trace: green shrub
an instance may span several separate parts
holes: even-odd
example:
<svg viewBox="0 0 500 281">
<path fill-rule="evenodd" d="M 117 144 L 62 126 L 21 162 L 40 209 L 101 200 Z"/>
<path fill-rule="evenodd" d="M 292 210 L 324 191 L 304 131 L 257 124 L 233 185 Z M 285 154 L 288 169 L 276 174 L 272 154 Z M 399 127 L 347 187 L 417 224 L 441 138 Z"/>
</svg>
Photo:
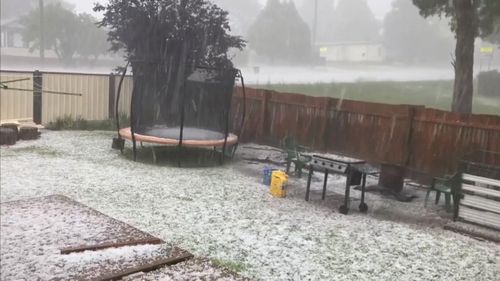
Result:
<svg viewBox="0 0 500 281">
<path fill-rule="evenodd" d="M 478 84 L 477 88 L 478 92 L 478 95 L 486 97 L 493 97 L 500 98 L 500 73 L 496 70 L 492 70 L 494 71 L 480 72 L 478 75 Z"/>
<path fill-rule="evenodd" d="M 115 118 L 104 120 L 87 120 L 79 116 L 75 118 L 69 115 L 57 118 L 55 121 L 48 123 L 45 127 L 51 130 L 87 130 L 91 131 L 96 130 L 111 131 L 116 130 L 116 122 Z M 130 122 L 128 115 L 124 114 L 119 114 L 120 123 L 120 127 L 129 126 Z"/>
</svg>

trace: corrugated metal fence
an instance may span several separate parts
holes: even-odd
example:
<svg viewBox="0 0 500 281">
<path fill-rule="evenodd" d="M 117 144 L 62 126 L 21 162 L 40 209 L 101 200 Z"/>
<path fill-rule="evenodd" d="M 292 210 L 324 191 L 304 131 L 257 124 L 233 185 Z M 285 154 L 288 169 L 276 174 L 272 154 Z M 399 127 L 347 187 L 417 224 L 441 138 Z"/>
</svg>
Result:
<svg viewBox="0 0 500 281">
<path fill-rule="evenodd" d="M 108 100 L 109 76 L 97 75 L 67 74 L 51 73 L 43 73 L 43 90 L 57 91 L 82 94 L 82 96 L 75 96 L 48 94 L 42 94 L 42 123 L 45 124 L 54 121 L 59 117 L 70 115 L 74 117 L 79 116 L 88 120 L 104 120 L 108 118 Z"/>
<path fill-rule="evenodd" d="M 33 82 L 29 80 L 25 80 L 12 83 L 8 83 L 9 87 L 21 89 L 26 89 L 29 91 L 20 91 L 8 90 L 0 88 L 1 93 L 0 96 L 0 120 L 13 119 L 24 119 L 26 118 L 31 119 L 33 116 Z M 32 78 L 32 73 L 9 72 L 1 71 L 0 74 L 0 81 L 7 81 L 28 78 Z"/>
<path fill-rule="evenodd" d="M 45 91 L 51 91 L 81 94 L 81 96 L 61 95 L 46 93 L 42 93 L 41 123 L 46 124 L 62 117 L 69 116 L 75 118 L 79 117 L 88 120 L 104 120 L 111 117 L 110 107 L 110 91 L 118 89 L 119 78 L 118 76 L 98 74 L 76 73 L 43 72 L 41 75 L 42 84 L 41 89 Z M 18 91 L 1 89 L 2 93 L 0 96 L 1 108 L 1 120 L 10 119 L 15 119 L 34 118 L 33 111 L 33 92 Z M 29 78 L 29 80 L 12 83 L 8 83 L 9 87 L 29 90 L 32 91 L 39 87 L 34 80 L 34 72 L 27 72 L 5 71 L 0 71 L 0 81 L 5 81 L 25 78 Z M 130 105 L 132 86 L 132 77 L 126 77 L 123 84 L 119 110 L 124 113 L 128 113 Z M 114 81 L 115 88 L 110 87 L 110 81 Z M 111 105 L 115 102 L 112 100 Z"/>
<path fill-rule="evenodd" d="M 130 112 L 131 98 L 132 96 L 133 80 L 131 76 L 126 76 L 122 84 L 121 95 L 120 97 L 118 109 L 120 113 L 129 115 L 127 114 Z M 117 77 L 115 81 L 115 87 L 116 91 L 118 90 L 118 86 L 120 81 L 120 77 Z"/>
<path fill-rule="evenodd" d="M 292 94 L 248 88 L 246 106 L 247 117 L 240 137 L 243 141 L 277 145 L 286 135 L 293 135 L 303 144 L 317 150 L 339 153 L 377 163 L 401 166 L 411 171 L 434 175 L 452 174 L 457 168 L 458 160 L 467 154 L 476 150 L 500 151 L 500 116 L 472 115 L 464 115 L 416 106 L 380 104 Z M 43 93 L 42 98 L 42 125 L 68 115 L 89 120 L 101 120 L 114 116 L 114 104 L 120 76 L 85 74 L 55 73 L 42 73 L 43 90 L 81 93 L 82 97 L 53 95 Z M 8 119 L 33 117 L 33 92 L 17 92 L 1 89 L 1 119 Z M 119 111 L 125 114 L 129 113 L 133 79 L 127 76 L 122 87 Z M 234 129 L 238 133 L 243 107 L 242 91 L 239 87 L 235 92 L 232 111 Z M 16 72 L 0 71 L 2 81 L 29 77 L 33 77 L 33 72 Z M 30 90 L 36 88 L 32 80 L 9 84 L 10 87 L 22 88 Z"/>
</svg>

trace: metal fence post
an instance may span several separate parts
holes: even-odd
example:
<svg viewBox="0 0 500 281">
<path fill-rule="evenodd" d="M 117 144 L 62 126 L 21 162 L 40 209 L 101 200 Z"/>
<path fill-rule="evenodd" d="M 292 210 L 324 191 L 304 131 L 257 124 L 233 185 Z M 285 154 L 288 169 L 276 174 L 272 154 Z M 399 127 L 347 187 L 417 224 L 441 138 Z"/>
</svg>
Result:
<svg viewBox="0 0 500 281">
<path fill-rule="evenodd" d="M 109 86 L 108 95 L 109 99 L 108 108 L 108 118 L 112 119 L 113 118 L 115 117 L 115 102 L 116 96 L 115 98 L 116 93 L 115 84 L 116 78 L 114 74 L 110 72 L 109 77 Z"/>
<path fill-rule="evenodd" d="M 33 73 L 33 120 L 35 124 L 41 124 L 42 122 L 42 99 L 43 79 L 42 74 L 40 71 L 36 70 Z"/>
</svg>

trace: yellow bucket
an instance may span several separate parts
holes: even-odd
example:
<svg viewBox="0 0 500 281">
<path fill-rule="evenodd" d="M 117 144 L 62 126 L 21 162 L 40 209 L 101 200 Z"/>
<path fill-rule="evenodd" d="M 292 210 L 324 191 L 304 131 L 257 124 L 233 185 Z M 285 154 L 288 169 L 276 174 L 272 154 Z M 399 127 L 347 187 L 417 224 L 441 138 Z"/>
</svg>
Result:
<svg viewBox="0 0 500 281">
<path fill-rule="evenodd" d="M 286 196 L 286 190 L 285 188 L 288 181 L 288 176 L 285 172 L 281 171 L 273 171 L 272 173 L 272 177 L 270 187 L 270 193 L 275 197 L 282 198 Z"/>
</svg>

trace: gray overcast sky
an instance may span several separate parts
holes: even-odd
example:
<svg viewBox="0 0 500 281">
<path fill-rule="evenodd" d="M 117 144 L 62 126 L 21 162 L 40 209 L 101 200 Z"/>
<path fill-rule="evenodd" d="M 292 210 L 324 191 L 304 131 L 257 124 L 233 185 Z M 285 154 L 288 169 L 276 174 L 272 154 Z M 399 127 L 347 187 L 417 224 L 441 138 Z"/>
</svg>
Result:
<svg viewBox="0 0 500 281">
<path fill-rule="evenodd" d="M 368 3 L 373 12 L 378 19 L 382 19 L 385 15 L 391 8 L 391 4 L 394 0 L 367 0 Z M 92 11 L 93 3 L 98 2 L 103 3 L 107 1 L 103 0 L 65 0 L 68 2 L 73 4 L 78 12 L 86 12 L 93 13 Z M 313 3 L 313 0 L 294 0 L 298 5 L 296 6 L 300 7 L 300 2 L 307 1 Z M 259 0 L 263 6 L 267 0 Z M 246 0 L 239 0 L 244 2 Z"/>
</svg>

